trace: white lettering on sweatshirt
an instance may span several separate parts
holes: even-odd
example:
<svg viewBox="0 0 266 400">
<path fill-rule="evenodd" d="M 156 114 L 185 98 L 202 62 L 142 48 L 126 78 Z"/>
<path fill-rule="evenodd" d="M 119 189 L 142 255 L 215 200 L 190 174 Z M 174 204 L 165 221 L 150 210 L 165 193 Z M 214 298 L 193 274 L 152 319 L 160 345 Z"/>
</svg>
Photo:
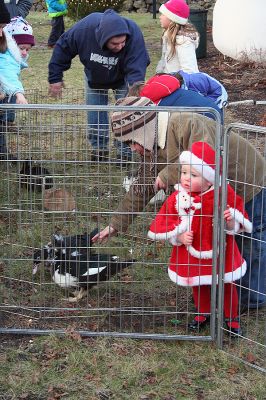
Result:
<svg viewBox="0 0 266 400">
<path fill-rule="evenodd" d="M 119 59 L 116 57 L 106 57 L 99 54 L 93 53 L 91 53 L 90 60 L 104 65 L 105 66 L 113 66 L 117 65 Z"/>
</svg>

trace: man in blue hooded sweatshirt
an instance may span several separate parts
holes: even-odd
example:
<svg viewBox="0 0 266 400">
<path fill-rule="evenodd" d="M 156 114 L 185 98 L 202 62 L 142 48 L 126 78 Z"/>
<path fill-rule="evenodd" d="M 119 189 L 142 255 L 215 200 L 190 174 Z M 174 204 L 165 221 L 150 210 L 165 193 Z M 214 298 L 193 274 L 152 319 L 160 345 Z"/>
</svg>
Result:
<svg viewBox="0 0 266 400">
<path fill-rule="evenodd" d="M 102 13 L 92 13 L 78 22 L 60 37 L 56 44 L 49 65 L 49 72 L 50 94 L 55 97 L 60 96 L 63 88 L 63 72 L 70 68 L 72 59 L 78 55 L 82 64 L 83 64 L 88 86 L 87 91 L 87 105 L 108 105 L 108 89 L 115 90 L 116 99 L 125 96 L 130 85 L 145 78 L 146 69 L 150 62 L 149 56 L 146 49 L 142 32 L 135 22 L 120 16 L 113 10 L 109 9 Z M 93 149 L 92 160 L 101 160 L 108 156 L 109 129 L 108 114 L 102 111 L 88 112 L 88 137 Z M 132 156 L 131 150 L 126 144 L 116 141 L 115 145 L 118 152 L 117 156 L 118 160 L 130 160 Z"/>
</svg>

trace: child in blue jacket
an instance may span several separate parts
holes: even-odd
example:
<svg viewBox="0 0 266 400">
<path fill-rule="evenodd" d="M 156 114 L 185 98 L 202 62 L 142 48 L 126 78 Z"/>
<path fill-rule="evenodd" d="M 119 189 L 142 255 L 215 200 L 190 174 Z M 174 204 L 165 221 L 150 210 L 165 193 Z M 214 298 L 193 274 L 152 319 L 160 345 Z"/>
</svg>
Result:
<svg viewBox="0 0 266 400">
<path fill-rule="evenodd" d="M 208 96 L 204 96 L 196 91 L 182 88 L 180 80 L 173 74 L 159 74 L 152 77 L 145 82 L 137 82 L 130 88 L 129 93 L 130 96 L 134 96 L 147 97 L 156 104 L 160 106 L 192 107 L 207 107 L 216 110 L 220 115 L 222 124 L 223 122 L 223 110 Z M 212 113 L 204 112 L 204 115 L 215 120 L 215 117 Z"/>
<path fill-rule="evenodd" d="M 65 30 L 64 19 L 64 15 L 66 15 L 68 11 L 67 8 L 67 4 L 65 0 L 46 0 L 46 4 L 48 9 L 48 13 L 51 18 L 51 23 L 52 29 L 50 35 L 48 39 L 48 47 L 52 49 L 59 38 L 64 32 Z"/>
<path fill-rule="evenodd" d="M 201 72 L 193 73 L 188 73 L 182 70 L 180 70 L 172 74 L 180 81 L 182 89 L 191 90 L 195 91 L 204 96 L 212 99 L 219 108 L 223 108 L 227 103 L 228 99 L 228 95 L 226 90 L 222 84 L 217 80 L 206 73 Z"/>
<path fill-rule="evenodd" d="M 0 101 L 0 105 L 8 103 L 15 104 L 27 104 L 27 101 L 24 95 L 24 89 L 20 79 L 20 73 L 23 68 L 27 68 L 27 63 L 28 53 L 33 45 L 35 44 L 31 26 L 21 17 L 13 18 L 9 24 L 5 26 L 0 35 L 0 86 L 1 92 Z M 15 114 L 13 110 L 2 110 L 0 113 L 0 160 L 9 160 L 16 159 L 13 155 L 9 154 L 7 149 L 5 136 L 8 124 L 13 122 L 15 118 Z"/>
</svg>

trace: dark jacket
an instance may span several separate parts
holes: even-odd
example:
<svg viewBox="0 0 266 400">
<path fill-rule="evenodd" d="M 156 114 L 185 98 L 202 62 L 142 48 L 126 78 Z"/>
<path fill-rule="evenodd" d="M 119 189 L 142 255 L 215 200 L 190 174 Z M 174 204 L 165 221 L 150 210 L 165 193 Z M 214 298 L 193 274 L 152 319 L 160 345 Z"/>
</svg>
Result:
<svg viewBox="0 0 266 400">
<path fill-rule="evenodd" d="M 93 88 L 115 89 L 121 86 L 126 82 L 130 85 L 137 81 L 141 81 L 145 79 L 146 68 L 150 62 L 148 54 L 146 49 L 142 32 L 135 22 L 120 16 L 114 11 L 109 9 L 102 13 L 93 13 L 82 19 L 60 37 L 55 47 L 49 66 L 49 83 L 61 82 L 63 78 L 63 72 L 70 68 L 72 59 L 77 55 L 84 66 L 85 73 L 87 77 L 89 86 Z M 107 41 L 114 36 L 121 36 L 123 35 L 127 36 L 125 47 L 118 53 L 114 53 L 105 46 Z"/>
<path fill-rule="evenodd" d="M 25 19 L 29 12 L 33 2 L 32 0 L 17 0 L 19 1 L 13 0 L 6 0 L 5 3 L 7 10 L 9 11 L 10 17 L 11 18 L 18 16 L 24 17 Z"/>
<path fill-rule="evenodd" d="M 168 96 L 163 98 L 158 104 L 160 106 L 168 106 L 191 107 L 208 107 L 217 110 L 221 117 L 221 121 L 223 124 L 223 112 L 214 102 L 214 101 L 192 90 L 178 89 Z M 209 113 L 201 113 L 210 118 L 215 119 L 213 114 Z"/>
</svg>

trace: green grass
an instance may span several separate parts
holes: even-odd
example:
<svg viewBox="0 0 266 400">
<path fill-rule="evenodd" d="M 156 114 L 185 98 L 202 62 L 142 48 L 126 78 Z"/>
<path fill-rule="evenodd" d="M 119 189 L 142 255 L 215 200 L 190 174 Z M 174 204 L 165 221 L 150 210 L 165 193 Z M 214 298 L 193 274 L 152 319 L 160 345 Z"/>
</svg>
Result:
<svg viewBox="0 0 266 400">
<path fill-rule="evenodd" d="M 14 343 L 8 341 L 3 354 L 3 344 L 0 354 L 1 359 L 0 370 L 0 396 L 5 399 L 58 399 L 79 400 L 88 399 L 93 400 L 102 399 L 131 400 L 160 400 L 199 399 L 218 400 L 232 399 L 263 400 L 265 396 L 265 378 L 262 374 L 236 362 L 210 344 L 202 344 L 178 342 L 160 342 L 125 340 L 101 339 L 82 339 L 70 328 L 66 337 L 59 337 L 25 338 Z"/>
</svg>

